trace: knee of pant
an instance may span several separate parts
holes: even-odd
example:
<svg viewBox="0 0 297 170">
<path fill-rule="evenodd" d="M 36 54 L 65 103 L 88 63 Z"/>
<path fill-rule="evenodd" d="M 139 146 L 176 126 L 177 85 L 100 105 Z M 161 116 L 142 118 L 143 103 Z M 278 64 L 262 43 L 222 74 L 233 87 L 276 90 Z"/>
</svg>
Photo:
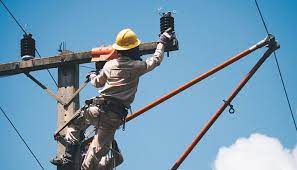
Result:
<svg viewBox="0 0 297 170">
<path fill-rule="evenodd" d="M 85 164 L 84 162 L 81 166 L 81 170 L 90 170 L 90 166 Z"/>
<path fill-rule="evenodd" d="M 93 153 L 88 153 L 84 159 L 84 160 L 81 166 L 81 170 L 92 170 L 96 167 L 100 169 L 99 167 L 99 163 L 102 158 L 108 153 L 109 148 L 105 148 L 107 149 L 101 149 L 97 152 L 92 154 Z"/>
<path fill-rule="evenodd" d="M 81 170 L 92 170 L 94 166 L 94 159 L 92 155 L 86 155 L 86 157 L 85 157 L 81 166 Z"/>
<path fill-rule="evenodd" d="M 100 159 L 107 154 L 109 152 L 110 148 L 107 146 L 109 145 L 105 145 L 103 146 L 96 151 L 95 154 L 95 155 L 98 160 L 102 160 Z"/>
</svg>

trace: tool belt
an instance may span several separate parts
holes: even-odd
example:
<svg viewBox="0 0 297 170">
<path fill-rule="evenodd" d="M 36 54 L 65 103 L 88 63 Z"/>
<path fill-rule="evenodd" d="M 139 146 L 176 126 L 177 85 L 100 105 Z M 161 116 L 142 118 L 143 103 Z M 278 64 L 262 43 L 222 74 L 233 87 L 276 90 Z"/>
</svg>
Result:
<svg viewBox="0 0 297 170">
<path fill-rule="evenodd" d="M 106 98 L 100 97 L 96 97 L 86 101 L 87 106 L 88 105 L 90 104 L 98 106 L 100 110 L 102 110 L 104 112 L 108 112 L 110 111 L 115 113 L 119 115 L 122 119 L 126 118 L 126 117 L 128 113 L 128 108 L 124 105 L 118 100 L 110 97 Z"/>
</svg>

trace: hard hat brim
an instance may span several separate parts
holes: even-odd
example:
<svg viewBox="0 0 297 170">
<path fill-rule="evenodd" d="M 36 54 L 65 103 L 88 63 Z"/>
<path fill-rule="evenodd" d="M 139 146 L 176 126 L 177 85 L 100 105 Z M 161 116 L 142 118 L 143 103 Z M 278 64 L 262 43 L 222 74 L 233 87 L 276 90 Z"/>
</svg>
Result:
<svg viewBox="0 0 297 170">
<path fill-rule="evenodd" d="M 141 43 L 142 42 L 138 39 L 137 38 L 137 42 L 129 45 L 127 46 L 119 46 L 118 44 L 114 43 L 112 46 L 113 48 L 120 51 L 129 50 L 134 48 L 140 45 Z"/>
</svg>

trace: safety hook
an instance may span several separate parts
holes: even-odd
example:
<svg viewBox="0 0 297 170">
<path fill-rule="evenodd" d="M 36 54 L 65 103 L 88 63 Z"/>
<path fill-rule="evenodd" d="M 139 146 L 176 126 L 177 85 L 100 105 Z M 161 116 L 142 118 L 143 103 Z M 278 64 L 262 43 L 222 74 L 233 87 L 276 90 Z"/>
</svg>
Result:
<svg viewBox="0 0 297 170">
<path fill-rule="evenodd" d="M 225 104 L 227 104 L 229 107 L 229 112 L 230 114 L 234 114 L 235 112 L 235 110 L 232 104 L 225 100 L 223 100 Z"/>
</svg>

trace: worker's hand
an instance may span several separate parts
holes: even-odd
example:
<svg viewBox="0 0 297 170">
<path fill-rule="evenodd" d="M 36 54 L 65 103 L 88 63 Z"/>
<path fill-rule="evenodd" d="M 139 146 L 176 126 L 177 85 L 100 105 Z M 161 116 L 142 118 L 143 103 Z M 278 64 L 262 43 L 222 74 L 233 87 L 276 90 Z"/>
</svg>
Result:
<svg viewBox="0 0 297 170">
<path fill-rule="evenodd" d="M 72 134 L 74 133 L 70 133 L 74 131 L 72 128 L 67 128 L 68 133 L 66 133 L 65 138 L 65 139 L 67 142 L 68 143 L 72 145 L 75 145 L 79 139 L 77 139 L 77 137 Z"/>
<path fill-rule="evenodd" d="M 165 45 L 166 45 L 172 40 L 174 32 L 169 29 L 167 30 L 160 35 L 160 41 L 159 42 Z"/>
<path fill-rule="evenodd" d="M 95 71 L 90 71 L 88 74 L 87 72 L 86 79 L 90 80 L 97 76 L 97 72 Z"/>
</svg>

